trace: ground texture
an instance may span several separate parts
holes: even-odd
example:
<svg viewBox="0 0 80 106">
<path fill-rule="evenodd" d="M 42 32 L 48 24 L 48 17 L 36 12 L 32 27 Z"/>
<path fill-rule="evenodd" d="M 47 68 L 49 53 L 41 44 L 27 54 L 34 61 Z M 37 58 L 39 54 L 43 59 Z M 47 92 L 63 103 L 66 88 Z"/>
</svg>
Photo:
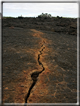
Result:
<svg viewBox="0 0 80 106">
<path fill-rule="evenodd" d="M 76 33 L 72 35 L 73 34 L 65 33 L 60 33 L 55 31 L 40 29 L 24 27 L 19 27 L 14 25 L 10 26 L 6 26 L 9 24 L 4 25 L 6 24 L 4 22 L 3 27 L 3 34 L 2 38 L 3 48 L 3 56 L 2 54 L 3 62 L 3 73 L 2 71 L 3 77 L 2 75 L 3 81 L 3 103 L 26 103 L 24 102 L 31 103 L 76 103 L 77 101 L 77 38 Z M 37 73 L 41 72 L 39 75 L 35 74 L 35 77 L 30 78 L 32 74 L 37 72 Z M 31 91 L 30 92 L 29 96 L 25 99 L 29 91 Z M 30 89 L 30 88 L 33 83 L 34 82 L 35 82 L 34 86 Z"/>
</svg>

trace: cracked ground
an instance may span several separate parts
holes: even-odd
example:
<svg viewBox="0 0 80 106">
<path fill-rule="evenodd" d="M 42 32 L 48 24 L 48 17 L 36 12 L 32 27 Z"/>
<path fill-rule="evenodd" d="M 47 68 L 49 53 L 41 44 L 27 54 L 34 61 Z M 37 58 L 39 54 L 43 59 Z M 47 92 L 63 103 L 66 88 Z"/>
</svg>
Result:
<svg viewBox="0 0 80 106">
<path fill-rule="evenodd" d="M 77 37 L 73 35 L 64 34 L 60 34 L 56 32 L 47 31 L 32 29 L 21 28 L 17 27 L 12 28 L 8 27 L 4 27 L 6 28 L 3 28 L 3 37 L 2 41 L 3 45 L 3 67 L 2 65 L 3 70 L 2 74 L 3 74 L 2 78 L 3 88 L 3 103 L 25 103 L 25 98 L 29 91 L 30 87 L 33 82 L 32 77 L 31 79 L 31 74 L 37 71 L 38 72 L 42 71 L 44 66 L 45 70 L 41 73 L 40 73 L 37 79 L 37 81 L 33 88 L 31 89 L 30 94 L 27 100 L 27 103 L 76 103 L 77 101 Z M 38 56 L 40 53 L 40 57 L 38 62 Z M 43 64 L 41 65 L 39 63 L 39 61 Z M 44 49 L 42 48 L 45 47 Z M 40 52 L 41 50 L 41 54 Z"/>
</svg>

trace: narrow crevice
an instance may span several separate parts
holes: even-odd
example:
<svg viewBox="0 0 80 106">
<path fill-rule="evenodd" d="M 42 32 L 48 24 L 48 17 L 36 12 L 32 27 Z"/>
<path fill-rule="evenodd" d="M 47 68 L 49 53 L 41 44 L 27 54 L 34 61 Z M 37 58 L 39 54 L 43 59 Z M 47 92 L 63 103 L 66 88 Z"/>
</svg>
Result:
<svg viewBox="0 0 80 106">
<path fill-rule="evenodd" d="M 27 103 L 27 101 L 30 95 L 32 89 L 35 85 L 37 81 L 37 79 L 40 73 L 42 73 L 45 69 L 43 65 L 40 60 L 40 56 L 42 53 L 42 51 L 46 48 L 42 46 L 44 45 L 40 46 L 43 47 L 41 51 L 40 52 L 39 50 L 40 54 L 38 54 L 38 61 L 39 65 L 41 65 L 43 69 L 39 72 L 40 71 L 33 72 L 31 75 L 31 79 L 32 77 L 33 82 L 29 89 L 28 93 L 25 98 L 25 103 Z M 43 42 L 45 43 L 44 40 Z M 26 106 L 25 104 L 24 106 Z"/>
<path fill-rule="evenodd" d="M 42 44 L 41 47 L 43 46 Z"/>
<path fill-rule="evenodd" d="M 44 66 L 43 65 L 39 59 L 40 59 L 40 55 L 42 54 L 43 49 L 45 49 L 45 48 L 44 46 L 40 52 L 40 54 L 38 54 L 38 61 L 39 65 L 41 65 L 43 69 L 42 70 L 40 73 L 45 70 Z"/>
<path fill-rule="evenodd" d="M 33 88 L 36 83 L 36 81 L 34 82 L 33 80 L 33 82 L 28 92 L 28 93 L 25 98 L 25 103 L 27 103 L 27 99 L 28 99 L 32 88 Z"/>
</svg>

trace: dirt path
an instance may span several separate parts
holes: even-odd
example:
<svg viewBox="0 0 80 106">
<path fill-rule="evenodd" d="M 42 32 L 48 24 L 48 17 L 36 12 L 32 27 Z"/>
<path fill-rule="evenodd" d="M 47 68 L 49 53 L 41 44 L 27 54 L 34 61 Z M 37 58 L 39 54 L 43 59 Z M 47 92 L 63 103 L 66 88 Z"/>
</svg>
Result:
<svg viewBox="0 0 80 106">
<path fill-rule="evenodd" d="M 3 102 L 6 103 L 6 102 L 9 103 L 75 103 L 76 101 L 77 94 L 76 93 L 77 89 L 76 80 L 77 82 L 76 76 L 77 78 L 77 72 L 76 65 L 74 61 L 73 62 L 69 60 L 68 59 L 76 60 L 76 42 L 75 37 L 69 36 L 69 39 L 68 36 L 62 35 L 60 36 L 59 34 L 52 32 L 54 33 L 48 32 L 43 32 L 32 29 L 28 31 L 21 29 L 16 30 L 16 28 L 8 30 L 9 34 L 10 34 L 12 30 L 14 32 L 12 36 L 16 33 L 18 35 L 20 30 L 22 34 L 18 36 L 14 42 L 13 45 L 10 46 L 11 43 L 12 45 L 13 38 L 12 41 L 9 43 L 6 38 L 6 42 L 5 40 L 5 36 L 6 35 L 4 32 L 4 37 L 3 42 L 4 40 L 3 47 L 4 65 L 3 76 Z M 14 76 L 14 78 L 13 80 L 9 77 L 7 78 L 9 79 L 5 80 L 7 77 L 4 75 L 9 75 L 7 74 Z M 11 52 L 14 56 L 15 60 L 13 63 L 11 56 L 10 58 L 10 54 Z M 71 55 L 75 57 L 68 57 L 70 54 L 73 49 L 73 46 L 75 51 Z M 22 67 L 17 67 L 15 64 L 15 67 L 17 69 L 12 68 L 13 64 L 14 63 Z M 7 59 L 7 55 L 9 55 L 8 59 L 10 59 L 10 64 L 8 61 L 8 64 L 6 63 Z M 74 44 L 72 45 L 69 40 L 72 40 Z M 11 73 L 9 73 L 9 68 L 10 70 L 11 68 Z M 20 56 L 18 61 L 18 59 L 17 56 Z M 21 38 L 20 41 L 17 39 Z M 67 39 L 69 41 L 64 41 Z M 17 74 L 19 76 L 15 77 Z M 9 44 L 8 48 L 7 45 L 7 44 Z M 5 28 L 4 31 L 5 32 L 6 32 Z M 9 40 L 12 38 L 8 38 Z M 68 56 L 66 56 L 66 52 L 67 54 Z M 7 69 L 8 71 L 4 71 Z M 7 67 L 11 66 L 10 67 L 10 68 Z M 22 37 L 23 34 L 23 39 Z M 29 43 L 27 42 L 30 41 Z M 18 55 L 16 56 L 17 53 Z M 29 56 L 29 60 L 28 58 Z M 14 70 L 14 74 L 13 72 Z"/>
</svg>

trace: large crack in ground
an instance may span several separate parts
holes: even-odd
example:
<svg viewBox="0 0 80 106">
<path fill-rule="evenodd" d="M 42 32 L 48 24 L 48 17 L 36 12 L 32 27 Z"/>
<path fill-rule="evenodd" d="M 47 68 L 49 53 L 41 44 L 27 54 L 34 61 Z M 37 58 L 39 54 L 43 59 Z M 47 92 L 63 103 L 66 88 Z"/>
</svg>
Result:
<svg viewBox="0 0 80 106">
<path fill-rule="evenodd" d="M 10 104 L 17 103 L 25 103 L 25 105 L 28 105 L 28 103 L 77 103 L 77 90 L 76 86 L 77 82 L 76 80 L 77 75 L 76 62 L 76 38 L 75 36 L 65 35 L 64 34 L 60 35 L 56 33 L 51 33 L 50 31 L 46 33 L 43 33 L 34 29 L 29 31 L 25 29 L 19 34 L 18 32 L 20 31 L 14 30 L 16 31 L 13 30 L 9 31 L 7 35 L 5 35 L 7 33 L 5 31 L 4 35 L 4 54 L 3 73 L 3 103 L 12 103 Z M 11 43 L 10 42 L 5 40 L 6 38 L 5 36 L 9 36 L 8 35 L 13 31 L 13 39 L 16 32 L 19 36 L 15 42 L 15 44 L 13 43 L 13 45 L 10 45 L 12 43 L 13 41 L 10 36 L 9 41 L 11 38 Z M 29 42 L 31 42 L 29 47 L 29 45 L 28 42 L 26 41 L 30 40 Z M 74 41 L 73 44 L 69 41 Z M 23 36 L 24 39 L 22 39 L 22 34 Z M 20 40 L 17 43 L 16 41 Z M 30 37 L 28 36 L 29 34 L 30 36 Z M 45 42 L 45 43 L 43 42 L 44 40 Z M 28 46 L 26 46 L 27 44 L 28 44 Z M 5 62 L 8 61 L 7 63 Z M 32 33 L 32 37 L 31 35 Z M 9 47 L 8 46 L 9 43 Z M 28 57 L 29 55 L 29 59 Z"/>
<path fill-rule="evenodd" d="M 38 57 L 38 61 L 39 65 L 41 65 L 43 69 L 40 71 L 36 71 L 31 74 L 31 79 L 32 77 L 33 83 L 31 85 L 27 94 L 25 97 L 25 103 L 27 103 L 27 101 L 30 95 L 31 91 L 35 85 L 37 81 L 37 79 L 40 73 L 42 73 L 45 69 L 41 61 L 40 60 L 40 56 L 42 55 L 42 51 L 45 49 L 44 45 L 45 41 L 43 41 L 43 44 L 41 46 L 42 49 L 39 51 Z"/>
</svg>

